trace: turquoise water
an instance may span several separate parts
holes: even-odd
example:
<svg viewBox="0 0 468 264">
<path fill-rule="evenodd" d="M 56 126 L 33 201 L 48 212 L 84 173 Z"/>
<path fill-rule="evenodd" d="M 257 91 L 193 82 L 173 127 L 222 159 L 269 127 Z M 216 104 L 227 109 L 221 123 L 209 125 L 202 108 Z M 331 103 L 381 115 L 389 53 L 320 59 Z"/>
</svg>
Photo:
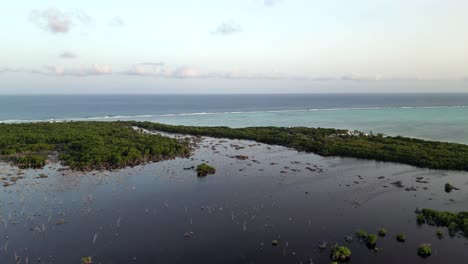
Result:
<svg viewBox="0 0 468 264">
<path fill-rule="evenodd" d="M 60 96 L 56 95 L 0 96 L 0 122 L 20 122 L 62 120 L 134 120 L 159 122 L 171 124 L 242 127 L 251 126 L 295 126 L 340 128 L 393 135 L 398 135 L 443 141 L 456 142 L 468 144 L 468 94 L 301 94 L 283 95 L 72 95 Z"/>
<path fill-rule="evenodd" d="M 236 127 L 257 126 L 295 126 L 318 127 L 328 127 L 350 129 L 357 129 L 362 131 L 392 135 L 401 135 L 441 141 L 457 142 L 468 144 L 468 108 L 462 107 L 446 107 L 444 108 L 405 108 L 371 109 L 325 110 L 303 111 L 265 112 L 241 113 L 234 114 L 230 113 L 188 115 L 144 117 L 130 119 L 145 120 L 170 124 L 185 125 L 224 126 Z"/>
</svg>

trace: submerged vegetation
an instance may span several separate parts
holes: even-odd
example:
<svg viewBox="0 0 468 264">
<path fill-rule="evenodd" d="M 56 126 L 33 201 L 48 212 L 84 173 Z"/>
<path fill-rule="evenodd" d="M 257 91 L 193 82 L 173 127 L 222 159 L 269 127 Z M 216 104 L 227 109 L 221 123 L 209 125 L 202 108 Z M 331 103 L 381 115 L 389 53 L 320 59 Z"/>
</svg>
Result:
<svg viewBox="0 0 468 264">
<path fill-rule="evenodd" d="M 406 240 L 406 235 L 402 233 L 399 234 L 398 233 L 396 237 L 397 241 L 401 242 L 405 242 Z"/>
<path fill-rule="evenodd" d="M 384 228 L 380 228 L 378 231 L 378 235 L 382 237 L 385 237 L 387 233 L 387 230 Z"/>
<path fill-rule="evenodd" d="M 174 133 L 188 134 L 198 136 L 208 136 L 220 138 L 252 140 L 263 143 L 280 145 L 302 151 L 312 152 L 324 156 L 332 156 L 351 157 L 407 164 L 419 167 L 437 169 L 468 170 L 468 145 L 423 140 L 398 136 L 394 137 L 381 135 L 367 135 L 358 131 L 353 132 L 341 129 L 294 127 L 287 128 L 283 127 L 258 127 L 240 128 L 218 127 L 176 126 L 149 122 L 142 122 L 130 121 L 122 123 L 140 127 L 146 129 Z"/>
<path fill-rule="evenodd" d="M 366 239 L 368 235 L 368 233 L 364 230 L 360 230 L 356 231 L 356 233 L 357 237 L 361 239 Z"/>
<path fill-rule="evenodd" d="M 11 162 L 21 168 L 42 168 L 49 157 L 55 157 L 70 168 L 82 170 L 103 169 L 111 169 L 137 165 L 145 162 L 156 161 L 187 155 L 191 152 L 185 143 L 164 136 L 144 134 L 123 123 L 115 122 L 68 122 L 64 123 L 34 123 L 12 124 L 0 124 L 0 160 Z"/>
<path fill-rule="evenodd" d="M 211 166 L 206 163 L 201 163 L 203 164 L 199 164 L 196 169 L 197 173 L 198 176 L 201 177 L 206 176 L 212 174 L 213 174 L 217 171 L 216 170 L 215 168 Z"/>
<path fill-rule="evenodd" d="M 468 234 L 468 212 L 461 212 L 457 213 L 438 211 L 430 209 L 422 209 L 418 215 L 418 219 L 423 218 L 425 223 L 432 225 L 443 227 L 447 227 L 450 235 L 453 236 L 459 231 L 463 232 L 466 237 Z"/>
</svg>

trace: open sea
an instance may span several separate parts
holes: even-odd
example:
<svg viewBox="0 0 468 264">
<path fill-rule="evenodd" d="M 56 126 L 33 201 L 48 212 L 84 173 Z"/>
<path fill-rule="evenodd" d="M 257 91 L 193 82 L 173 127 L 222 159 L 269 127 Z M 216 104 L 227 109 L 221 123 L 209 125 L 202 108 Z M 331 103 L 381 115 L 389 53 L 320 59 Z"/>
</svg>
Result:
<svg viewBox="0 0 468 264">
<path fill-rule="evenodd" d="M 468 143 L 468 94 L 292 94 L 280 95 L 30 95 L 26 96 L 4 95 L 0 96 L 0 122 L 22 122 L 60 120 L 129 120 L 150 121 L 171 124 L 242 127 L 251 126 L 296 126 L 341 128 L 393 135 L 398 135 L 450 142 Z"/>
</svg>

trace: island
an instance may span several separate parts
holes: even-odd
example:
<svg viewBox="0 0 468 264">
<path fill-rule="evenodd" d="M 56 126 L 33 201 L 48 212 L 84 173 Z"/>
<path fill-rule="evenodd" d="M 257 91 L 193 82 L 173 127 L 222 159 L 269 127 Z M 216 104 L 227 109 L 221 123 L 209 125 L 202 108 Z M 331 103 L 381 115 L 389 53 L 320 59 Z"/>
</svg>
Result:
<svg viewBox="0 0 468 264">
<path fill-rule="evenodd" d="M 300 151 L 310 152 L 323 156 L 348 157 L 398 163 L 424 168 L 468 171 L 468 145 L 424 140 L 399 136 L 386 136 L 382 134 L 367 134 L 357 131 L 329 128 L 287 127 L 251 127 L 243 128 L 180 126 L 149 122 L 127 121 L 104 122 L 100 121 L 81 121 L 75 122 L 0 124 L 0 159 L 23 168 L 39 168 L 45 165 L 47 159 L 55 158 L 64 165 L 76 170 L 113 169 L 137 165 L 142 163 L 189 156 L 191 151 L 188 142 L 153 133 L 146 133 L 149 131 L 232 139 L 252 140 L 262 143 L 284 146 Z"/>
</svg>

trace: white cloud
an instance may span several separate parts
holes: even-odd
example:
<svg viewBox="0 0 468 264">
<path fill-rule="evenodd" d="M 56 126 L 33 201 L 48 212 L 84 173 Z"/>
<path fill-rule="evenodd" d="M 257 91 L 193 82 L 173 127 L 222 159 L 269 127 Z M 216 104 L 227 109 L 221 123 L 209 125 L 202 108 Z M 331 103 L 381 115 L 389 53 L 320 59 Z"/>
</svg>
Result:
<svg viewBox="0 0 468 264">
<path fill-rule="evenodd" d="M 190 78 L 198 78 L 202 77 L 202 76 L 197 69 L 193 67 L 187 66 L 178 67 L 174 69 L 167 67 L 164 63 L 160 62 L 153 63 L 149 62 L 144 63 L 139 63 L 132 66 L 129 70 L 121 72 L 121 74 L 127 75 L 144 76 L 160 78 L 175 78 L 179 79 Z"/>
<path fill-rule="evenodd" d="M 222 22 L 221 25 L 217 26 L 219 27 L 213 31 L 213 34 L 225 35 L 229 35 L 242 32 L 242 27 L 238 24 L 231 20 L 231 21 Z"/>
<path fill-rule="evenodd" d="M 77 9 L 73 10 L 69 12 L 64 12 L 58 9 L 54 8 L 51 8 L 43 10 L 32 10 L 30 17 L 31 21 L 38 25 L 42 29 L 49 31 L 53 33 L 68 33 L 74 24 L 90 25 L 92 21 L 91 17 L 81 10 Z"/>
<path fill-rule="evenodd" d="M 59 10 L 54 8 L 48 9 L 43 11 L 35 10 L 31 13 L 31 20 L 39 25 L 42 28 L 50 31 L 54 33 L 68 33 L 72 24 L 72 20 L 71 17 L 65 14 Z"/>
<path fill-rule="evenodd" d="M 38 73 L 46 75 L 63 76 L 73 76 L 82 77 L 98 75 L 105 75 L 112 74 L 112 68 L 108 65 L 94 64 L 89 66 L 83 66 L 75 68 L 66 68 L 60 65 L 45 65 L 43 71 L 34 71 L 34 73 Z"/>
<path fill-rule="evenodd" d="M 4 67 L 0 67 L 0 74 L 10 73 L 37 74 L 49 76 L 71 76 L 80 77 L 95 76 L 116 75 L 142 77 L 161 79 L 213 79 L 236 80 L 291 80 L 315 82 L 374 82 L 389 81 L 393 82 L 406 81 L 468 81 L 468 78 L 464 78 L 440 79 L 436 78 L 432 79 L 400 77 L 392 77 L 384 76 L 378 73 L 369 75 L 362 75 L 358 73 L 353 73 L 340 75 L 328 76 L 296 75 L 275 70 L 259 72 L 261 71 L 232 70 L 226 71 L 204 71 L 192 66 L 168 66 L 161 62 L 144 62 L 135 64 L 123 70 L 113 71 L 111 66 L 106 64 L 100 64 L 84 65 L 77 67 L 66 67 L 62 65 L 53 64 L 44 66 L 40 69 Z"/>
<path fill-rule="evenodd" d="M 146 62 L 144 63 L 139 63 L 132 66 L 129 70 L 122 72 L 122 74 L 131 75 L 144 76 L 148 76 L 161 77 L 165 75 L 165 71 L 166 71 L 164 63 L 160 62 L 152 63 L 154 62 Z"/>
<path fill-rule="evenodd" d="M 188 66 L 183 66 L 178 68 L 177 68 L 172 72 L 170 76 L 171 76 L 174 78 L 181 78 L 179 79 L 186 78 L 202 78 L 204 77 L 196 68 Z"/>
</svg>

